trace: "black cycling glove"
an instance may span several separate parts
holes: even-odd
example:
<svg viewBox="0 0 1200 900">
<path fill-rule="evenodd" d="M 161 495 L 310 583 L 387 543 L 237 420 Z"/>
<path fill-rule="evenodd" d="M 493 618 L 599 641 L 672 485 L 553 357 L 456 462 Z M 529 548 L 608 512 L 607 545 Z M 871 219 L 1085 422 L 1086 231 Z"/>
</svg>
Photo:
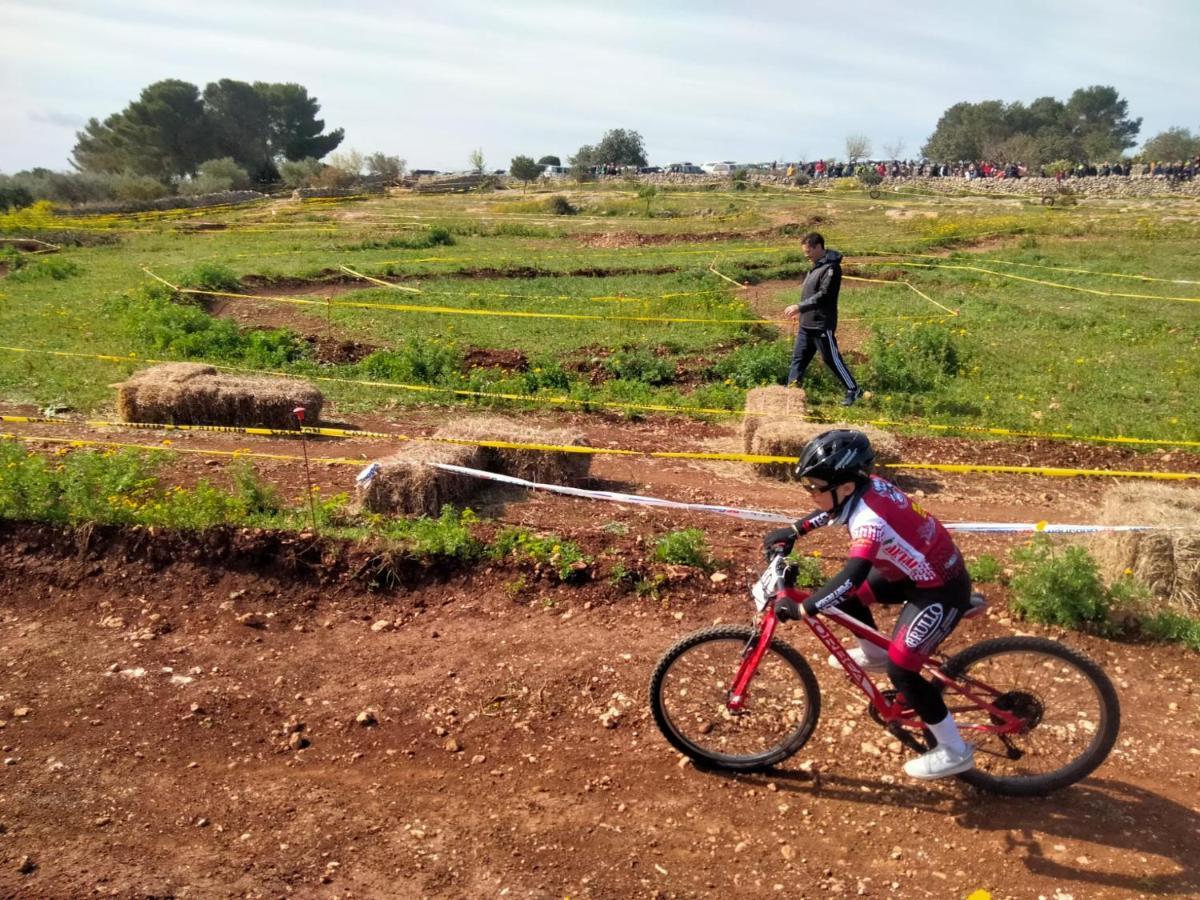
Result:
<svg viewBox="0 0 1200 900">
<path fill-rule="evenodd" d="M 793 525 L 788 525 L 771 531 L 763 538 L 763 547 L 768 560 L 775 555 L 786 555 L 791 553 L 798 535 Z"/>
</svg>

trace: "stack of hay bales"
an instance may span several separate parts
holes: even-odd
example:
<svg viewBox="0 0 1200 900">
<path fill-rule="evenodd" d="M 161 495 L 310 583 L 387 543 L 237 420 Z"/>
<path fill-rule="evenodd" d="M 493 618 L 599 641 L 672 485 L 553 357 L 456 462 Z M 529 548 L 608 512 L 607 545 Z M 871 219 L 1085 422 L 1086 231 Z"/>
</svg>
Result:
<svg viewBox="0 0 1200 900">
<path fill-rule="evenodd" d="M 483 446 L 479 448 L 482 452 L 483 466 L 487 470 L 531 481 L 567 485 L 575 484 L 587 477 L 593 454 L 587 452 L 527 450 Z M 456 422 L 438 429 L 436 437 L 450 440 L 489 441 L 508 443 L 549 445 L 567 447 L 586 447 L 586 442 L 582 433 L 569 428 L 540 428 L 497 416 L 486 416 Z"/>
<path fill-rule="evenodd" d="M 780 419 L 801 420 L 807 417 L 806 395 L 803 389 L 773 385 L 751 389 L 747 393 L 745 403 L 745 412 L 742 429 L 744 449 L 746 453 L 753 453 L 753 443 L 756 432 L 764 424 L 770 421 Z"/>
<path fill-rule="evenodd" d="M 1097 521 L 1104 524 L 1152 525 L 1161 527 L 1163 531 L 1121 532 L 1102 532 L 1091 538 L 1092 550 L 1104 576 L 1111 581 L 1119 578 L 1131 569 L 1134 578 L 1148 586 L 1155 595 L 1176 611 L 1192 616 L 1200 615 L 1200 491 L 1178 485 L 1137 483 L 1117 485 L 1106 491 Z"/>
<path fill-rule="evenodd" d="M 413 441 L 396 454 L 377 461 L 378 471 L 360 491 L 360 500 L 364 508 L 372 512 L 387 514 L 437 516 L 445 504 L 463 505 L 485 483 L 472 477 L 440 469 L 432 464 L 439 463 L 472 468 L 482 468 L 481 448 L 428 441 Z"/>
<path fill-rule="evenodd" d="M 857 430 L 866 434 L 875 450 L 877 463 L 884 464 L 899 461 L 901 450 L 896 439 L 889 433 L 872 426 L 848 423 L 821 423 L 802 420 L 806 413 L 805 395 L 801 389 L 771 386 L 750 390 L 747 395 L 743 432 L 744 451 L 750 455 L 787 457 L 795 461 L 812 438 L 826 431 L 843 428 Z M 779 480 L 791 480 L 794 476 L 794 463 L 751 463 L 753 469 L 760 475 Z"/>
<path fill-rule="evenodd" d="M 213 366 L 193 363 L 168 363 L 140 370 L 124 382 L 117 384 L 119 412 L 124 421 L 190 425 L 218 425 L 288 429 L 296 428 L 293 410 L 299 406 L 305 408 L 305 424 L 315 424 L 319 419 L 323 404 L 322 393 L 307 382 L 277 378 L 245 377 L 220 373 Z"/>
<path fill-rule="evenodd" d="M 480 417 L 451 424 L 438 429 L 431 441 L 414 441 L 396 454 L 377 461 L 379 470 L 360 492 L 361 502 L 366 509 L 380 513 L 436 516 L 445 504 L 463 505 L 490 482 L 436 468 L 435 462 L 495 472 L 532 481 L 560 484 L 573 484 L 587 477 L 592 454 L 567 451 L 535 451 L 478 445 L 482 441 L 563 446 L 585 446 L 582 434 L 569 429 L 538 428 L 500 417 Z"/>
</svg>

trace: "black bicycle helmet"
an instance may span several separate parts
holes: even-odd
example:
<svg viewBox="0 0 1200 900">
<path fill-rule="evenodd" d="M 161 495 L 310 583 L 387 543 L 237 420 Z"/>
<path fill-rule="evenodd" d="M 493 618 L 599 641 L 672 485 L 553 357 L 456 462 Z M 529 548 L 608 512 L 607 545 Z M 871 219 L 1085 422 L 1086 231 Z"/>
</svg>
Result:
<svg viewBox="0 0 1200 900">
<path fill-rule="evenodd" d="M 804 449 L 795 467 L 796 478 L 813 477 L 832 485 L 851 481 L 862 483 L 868 479 L 874 469 L 875 453 L 867 436 L 862 432 L 846 429 L 838 429 L 825 432 L 811 439 Z"/>
</svg>

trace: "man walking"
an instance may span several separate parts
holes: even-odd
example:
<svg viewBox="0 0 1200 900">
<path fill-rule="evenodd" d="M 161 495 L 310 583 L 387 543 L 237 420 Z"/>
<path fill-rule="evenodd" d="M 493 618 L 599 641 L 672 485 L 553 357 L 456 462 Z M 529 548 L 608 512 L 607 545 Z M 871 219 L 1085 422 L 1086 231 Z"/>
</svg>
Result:
<svg viewBox="0 0 1200 900">
<path fill-rule="evenodd" d="M 814 264 L 803 283 L 800 303 L 788 306 L 784 312 L 788 318 L 800 317 L 799 328 L 790 365 L 788 384 L 798 386 L 814 354 L 819 350 L 826 365 L 842 383 L 847 391 L 841 405 L 849 407 L 862 396 L 862 391 L 840 355 L 835 336 L 837 324 L 837 304 L 842 275 L 840 266 L 841 254 L 833 250 L 826 250 L 822 234 L 814 232 L 803 237 L 802 244 L 806 256 Z"/>
</svg>

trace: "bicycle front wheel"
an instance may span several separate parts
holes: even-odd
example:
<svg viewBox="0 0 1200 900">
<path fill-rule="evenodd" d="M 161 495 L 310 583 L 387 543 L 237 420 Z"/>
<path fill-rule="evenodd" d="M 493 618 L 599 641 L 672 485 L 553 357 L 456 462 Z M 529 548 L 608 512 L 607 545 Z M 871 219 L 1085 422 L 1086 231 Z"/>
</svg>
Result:
<svg viewBox="0 0 1200 900">
<path fill-rule="evenodd" d="M 763 656 L 740 709 L 733 711 L 728 705 L 730 691 L 748 644 L 757 632 L 749 626 L 728 625 L 705 629 L 683 638 L 665 653 L 652 674 L 649 691 L 654 720 L 669 744 L 698 764 L 740 771 L 751 771 L 770 767 L 791 756 L 810 738 L 819 716 L 820 698 L 818 683 L 808 663 L 792 646 L 774 638 Z"/>
<path fill-rule="evenodd" d="M 1101 765 L 1114 745 L 1119 730 L 1120 710 L 1115 688 L 1101 668 L 1087 657 L 1054 641 L 1035 637 L 1009 637 L 985 641 L 970 647 L 948 660 L 942 671 L 1000 710 L 1019 716 L 1025 723 L 1021 730 L 1007 734 L 998 734 L 1001 718 L 949 690 L 944 696 L 965 739 L 975 746 L 976 768 L 958 777 L 983 790 L 1014 796 L 1039 796 L 1077 782 Z"/>
</svg>

